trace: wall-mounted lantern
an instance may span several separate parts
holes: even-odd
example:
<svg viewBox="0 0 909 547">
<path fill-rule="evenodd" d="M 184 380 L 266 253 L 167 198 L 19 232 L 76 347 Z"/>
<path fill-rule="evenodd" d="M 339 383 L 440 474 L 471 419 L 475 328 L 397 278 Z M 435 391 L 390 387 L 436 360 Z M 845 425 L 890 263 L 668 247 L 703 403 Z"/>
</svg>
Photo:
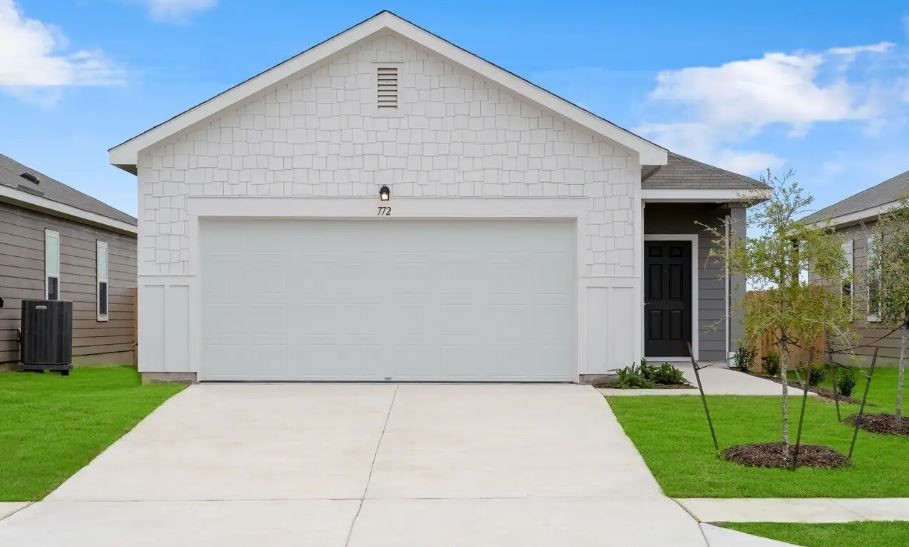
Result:
<svg viewBox="0 0 909 547">
<path fill-rule="evenodd" d="M 390 190 L 388 186 L 384 185 L 379 189 L 379 198 L 381 202 L 386 202 L 390 201 Z"/>
</svg>

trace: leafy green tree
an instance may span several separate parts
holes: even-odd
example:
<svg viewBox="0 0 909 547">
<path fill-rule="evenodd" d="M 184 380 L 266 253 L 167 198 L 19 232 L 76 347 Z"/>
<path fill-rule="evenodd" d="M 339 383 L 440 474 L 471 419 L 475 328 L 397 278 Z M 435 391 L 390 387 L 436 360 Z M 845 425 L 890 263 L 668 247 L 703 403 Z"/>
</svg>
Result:
<svg viewBox="0 0 909 547">
<path fill-rule="evenodd" d="M 874 250 L 871 254 L 869 278 L 868 282 L 870 303 L 869 309 L 883 322 L 901 330 L 901 339 L 896 406 L 895 413 L 898 418 L 902 416 L 905 379 L 905 366 L 907 347 L 909 340 L 909 198 L 903 198 L 897 207 L 881 215 L 874 229 L 871 241 L 875 241 Z"/>
<path fill-rule="evenodd" d="M 787 373 L 792 367 L 791 351 L 794 346 L 805 346 L 825 334 L 841 339 L 848 347 L 852 335 L 850 331 L 851 311 L 843 306 L 840 292 L 843 282 L 850 279 L 840 237 L 819 226 L 807 224 L 799 220 L 813 201 L 795 180 L 792 171 L 776 177 L 769 170 L 761 180 L 771 187 L 771 198 L 754 205 L 748 214 L 749 235 L 727 234 L 715 229 L 705 228 L 712 233 L 718 245 L 714 256 L 725 262 L 729 272 L 743 276 L 749 288 L 761 292 L 758 298 L 745 299 L 742 312 L 745 336 L 749 340 L 771 332 L 780 355 L 781 401 L 781 433 L 784 455 L 789 457 L 789 400 Z M 816 278 L 809 282 L 808 271 Z"/>
</svg>

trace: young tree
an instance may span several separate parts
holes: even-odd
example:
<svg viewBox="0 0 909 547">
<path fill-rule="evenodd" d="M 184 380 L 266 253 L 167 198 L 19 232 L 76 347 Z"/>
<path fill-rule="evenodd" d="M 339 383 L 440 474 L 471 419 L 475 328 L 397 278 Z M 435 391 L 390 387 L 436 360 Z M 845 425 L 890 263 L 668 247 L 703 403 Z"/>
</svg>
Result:
<svg viewBox="0 0 909 547">
<path fill-rule="evenodd" d="M 909 341 L 909 197 L 903 199 L 897 207 L 880 216 L 870 241 L 875 241 L 874 251 L 871 255 L 869 278 L 869 310 L 876 312 L 881 321 L 901 330 L 901 341 L 895 415 L 900 419 L 902 415 L 907 345 Z"/>
<path fill-rule="evenodd" d="M 809 344 L 826 333 L 844 340 L 850 339 L 849 326 L 852 312 L 843 306 L 840 294 L 843 281 L 850 278 L 840 238 L 822 227 L 803 223 L 799 219 L 813 201 L 793 178 L 791 170 L 780 177 L 774 176 L 769 170 L 761 180 L 771 187 L 771 197 L 752 208 L 748 214 L 748 226 L 751 232 L 745 237 L 708 229 L 717 240 L 719 252 L 713 254 L 725 262 L 729 272 L 743 275 L 750 289 L 763 292 L 759 298 L 746 299 L 742 316 L 746 339 L 753 339 L 765 333 L 772 333 L 780 355 L 780 374 L 782 389 L 781 412 L 781 433 L 784 457 L 789 458 L 789 406 L 787 374 L 791 364 L 791 350 L 793 346 Z M 807 275 L 809 270 L 814 278 L 810 284 Z"/>
</svg>

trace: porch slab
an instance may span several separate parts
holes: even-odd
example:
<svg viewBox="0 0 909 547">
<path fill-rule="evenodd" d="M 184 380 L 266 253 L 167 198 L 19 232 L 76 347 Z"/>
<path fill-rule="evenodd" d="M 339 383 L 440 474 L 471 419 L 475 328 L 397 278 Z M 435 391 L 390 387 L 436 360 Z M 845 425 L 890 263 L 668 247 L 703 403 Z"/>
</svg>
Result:
<svg viewBox="0 0 909 547">
<path fill-rule="evenodd" d="M 778 396 L 781 392 L 781 385 L 775 382 L 728 368 L 725 363 L 702 363 L 708 368 L 701 368 L 700 374 L 706 395 Z M 694 370 L 690 363 L 672 363 L 678 368 L 682 370 L 685 377 L 694 387 L 689 389 L 599 389 L 600 393 L 609 396 L 665 396 L 698 395 Z M 790 395 L 799 396 L 803 394 L 801 389 L 789 387 Z M 809 396 L 816 396 L 816 394 L 809 392 Z"/>
</svg>

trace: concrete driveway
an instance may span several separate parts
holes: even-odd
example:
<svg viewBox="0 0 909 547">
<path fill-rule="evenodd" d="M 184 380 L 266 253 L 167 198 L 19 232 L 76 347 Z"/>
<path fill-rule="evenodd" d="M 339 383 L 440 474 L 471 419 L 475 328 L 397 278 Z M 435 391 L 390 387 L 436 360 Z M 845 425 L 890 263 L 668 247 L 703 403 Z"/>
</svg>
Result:
<svg viewBox="0 0 909 547">
<path fill-rule="evenodd" d="M 534 545 L 706 545 L 695 519 L 662 494 L 642 460 L 620 428 L 603 397 L 590 387 L 573 385 L 205 384 L 192 386 L 170 400 L 45 499 L 0 521 L 0 545 L 85 546 L 124 545 L 317 545 L 321 546 Z"/>
</svg>

